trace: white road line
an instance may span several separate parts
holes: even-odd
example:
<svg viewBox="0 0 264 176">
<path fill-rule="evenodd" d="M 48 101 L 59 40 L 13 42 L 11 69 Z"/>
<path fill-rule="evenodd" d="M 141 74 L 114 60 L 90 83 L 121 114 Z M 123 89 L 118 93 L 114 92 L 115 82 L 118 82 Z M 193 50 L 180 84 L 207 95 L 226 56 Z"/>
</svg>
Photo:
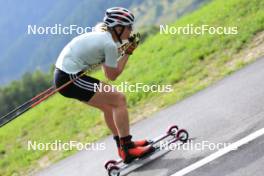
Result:
<svg viewBox="0 0 264 176">
<path fill-rule="evenodd" d="M 172 175 L 170 176 L 182 176 L 189 173 L 194 170 L 224 155 L 228 153 L 233 150 L 235 150 L 239 147 L 261 136 L 264 134 L 264 128 L 263 128 L 259 130 L 239 140 L 240 141 L 235 142 L 228 146 L 198 161 L 190 165 L 189 166 L 178 171 Z"/>
</svg>

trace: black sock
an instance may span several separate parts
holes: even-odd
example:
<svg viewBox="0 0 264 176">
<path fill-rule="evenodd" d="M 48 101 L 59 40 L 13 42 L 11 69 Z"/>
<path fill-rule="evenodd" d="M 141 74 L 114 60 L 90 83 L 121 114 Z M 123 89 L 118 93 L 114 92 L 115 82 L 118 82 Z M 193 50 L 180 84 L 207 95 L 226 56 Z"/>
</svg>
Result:
<svg viewBox="0 0 264 176">
<path fill-rule="evenodd" d="M 122 136 L 119 140 L 121 145 L 127 145 L 125 144 L 131 145 L 132 141 L 131 142 L 132 136 L 130 135 L 127 136 L 123 137 Z"/>
<path fill-rule="evenodd" d="M 120 138 L 120 142 L 122 140 L 126 141 L 130 141 L 132 138 L 132 136 L 130 135 L 123 137 Z"/>
<path fill-rule="evenodd" d="M 120 147 L 120 141 L 119 136 L 114 136 L 113 139 L 115 140 L 117 147 Z"/>
</svg>

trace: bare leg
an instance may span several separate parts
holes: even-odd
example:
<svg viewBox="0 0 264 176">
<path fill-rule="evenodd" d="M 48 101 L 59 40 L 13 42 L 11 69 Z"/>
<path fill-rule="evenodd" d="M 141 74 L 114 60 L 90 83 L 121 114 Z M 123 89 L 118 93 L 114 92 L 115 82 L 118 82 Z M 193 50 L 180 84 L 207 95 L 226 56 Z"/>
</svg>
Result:
<svg viewBox="0 0 264 176">
<path fill-rule="evenodd" d="M 83 102 L 89 105 L 97 108 L 104 112 L 104 118 L 106 123 L 108 127 L 111 131 L 114 136 L 117 136 L 118 134 L 118 132 L 114 122 L 113 115 L 113 108 L 110 106 L 98 104 L 93 103 L 89 102 Z"/>
<path fill-rule="evenodd" d="M 113 116 L 114 122 L 118 132 L 119 137 L 124 137 L 129 135 L 129 123 L 127 107 L 126 100 L 124 94 L 121 93 L 116 91 L 117 90 L 106 92 L 103 90 L 109 90 L 107 89 L 108 88 L 104 89 L 105 86 L 111 86 L 104 83 L 103 82 L 101 86 L 103 86 L 102 91 L 97 91 L 95 94 L 88 103 L 91 104 L 102 105 L 106 105 L 112 107 L 113 111 Z"/>
</svg>

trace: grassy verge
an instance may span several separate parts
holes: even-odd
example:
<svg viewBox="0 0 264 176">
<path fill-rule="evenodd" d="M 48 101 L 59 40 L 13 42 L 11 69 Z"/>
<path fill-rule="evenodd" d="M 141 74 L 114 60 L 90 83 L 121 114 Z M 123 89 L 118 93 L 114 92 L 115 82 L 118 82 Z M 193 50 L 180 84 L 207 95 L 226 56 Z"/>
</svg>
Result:
<svg viewBox="0 0 264 176">
<path fill-rule="evenodd" d="M 232 0 L 226 1 L 216 0 L 196 12 L 188 15 L 170 26 L 184 26 L 188 24 L 193 24 L 197 26 L 204 24 L 215 26 L 238 26 L 238 35 L 163 35 L 157 34 L 147 39 L 137 50 L 130 60 L 126 69 L 121 77 L 113 83 L 117 85 L 125 81 L 132 85 L 138 82 L 150 85 L 156 84 L 163 85 L 172 85 L 173 91 L 166 93 L 156 93 L 146 92 L 126 93 L 129 105 L 130 117 L 133 122 L 139 119 L 146 117 L 150 114 L 162 108 L 175 103 L 180 100 L 200 90 L 249 63 L 253 61 L 253 58 L 246 60 L 236 57 L 243 50 L 250 44 L 256 34 L 264 29 L 264 2 L 257 0 Z M 97 110 L 89 107 L 74 100 L 66 99 L 59 95 L 55 95 L 47 101 L 20 117 L 0 130 L 0 175 L 27 175 L 35 171 L 76 152 L 77 151 L 27 151 L 27 141 L 34 141 L 46 143 L 60 140 L 64 142 L 72 140 L 83 142 L 91 142 L 99 139 L 109 134 L 109 130 L 105 126 L 101 113 Z M 99 78 L 103 78 L 102 72 L 97 72 L 93 74 Z"/>
</svg>

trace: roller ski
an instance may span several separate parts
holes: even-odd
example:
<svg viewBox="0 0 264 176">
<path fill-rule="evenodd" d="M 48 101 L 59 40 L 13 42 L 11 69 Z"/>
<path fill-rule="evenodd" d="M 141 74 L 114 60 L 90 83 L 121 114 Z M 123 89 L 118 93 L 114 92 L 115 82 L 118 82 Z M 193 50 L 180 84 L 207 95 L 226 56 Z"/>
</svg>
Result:
<svg viewBox="0 0 264 176">
<path fill-rule="evenodd" d="M 165 150 L 164 149 L 161 144 L 161 142 L 166 143 L 167 146 L 178 142 L 182 144 L 187 142 L 189 138 L 188 132 L 184 129 L 180 129 L 175 125 L 170 127 L 169 127 L 165 134 L 158 137 L 152 140 L 148 141 L 149 140 L 133 141 L 131 140 L 132 136 L 128 136 L 125 138 L 115 139 L 117 143 L 118 149 L 118 153 L 121 159 L 117 160 L 110 160 L 105 163 L 105 168 L 109 176 L 120 176 L 120 174 L 126 174 L 135 169 L 140 167 L 149 162 L 157 158 L 158 154 Z"/>
</svg>

